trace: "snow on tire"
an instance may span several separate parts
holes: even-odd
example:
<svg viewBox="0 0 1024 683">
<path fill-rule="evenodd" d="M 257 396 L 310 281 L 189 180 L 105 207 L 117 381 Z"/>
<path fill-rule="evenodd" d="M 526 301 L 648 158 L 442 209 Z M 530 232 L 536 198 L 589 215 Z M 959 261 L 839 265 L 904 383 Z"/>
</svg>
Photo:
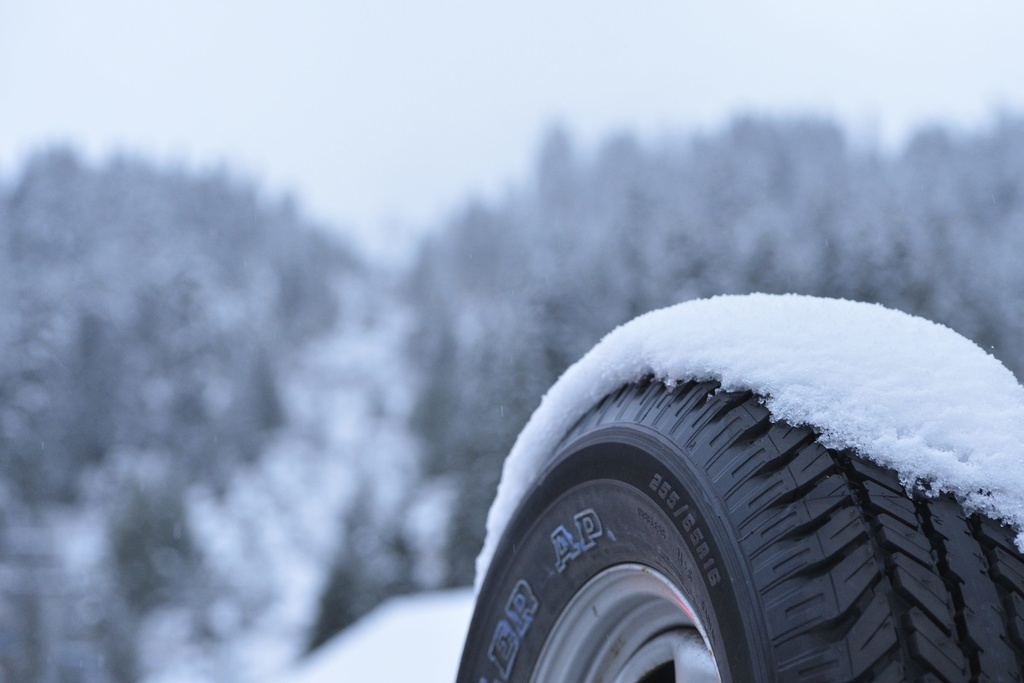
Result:
<svg viewBox="0 0 1024 683">
<path fill-rule="evenodd" d="M 462 683 L 507 681 L 655 683 L 661 681 L 1020 681 L 1024 654 L 1024 564 L 1010 528 L 977 515 L 967 515 L 951 496 L 908 495 L 896 473 L 847 451 L 825 448 L 811 429 L 772 420 L 761 399 L 749 392 L 726 392 L 715 382 L 662 383 L 646 381 L 626 386 L 597 404 L 567 435 L 506 526 L 481 587 L 457 679 Z"/>
</svg>

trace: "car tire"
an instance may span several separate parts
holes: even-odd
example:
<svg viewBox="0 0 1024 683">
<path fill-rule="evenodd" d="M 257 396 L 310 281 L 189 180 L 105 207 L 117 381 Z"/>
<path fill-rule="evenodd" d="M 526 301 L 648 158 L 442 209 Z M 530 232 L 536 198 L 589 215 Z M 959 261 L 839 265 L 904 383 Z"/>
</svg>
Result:
<svg viewBox="0 0 1024 683">
<path fill-rule="evenodd" d="M 622 388 L 592 409 L 565 438 L 512 517 L 481 585 L 457 680 L 462 683 L 507 681 L 657 683 L 663 681 L 1021 681 L 1024 645 L 1024 565 L 1012 529 L 963 510 L 954 498 L 905 490 L 895 472 L 853 453 L 824 448 L 813 430 L 774 420 L 756 394 L 724 391 L 714 382 L 663 383 L 648 381 Z"/>
</svg>

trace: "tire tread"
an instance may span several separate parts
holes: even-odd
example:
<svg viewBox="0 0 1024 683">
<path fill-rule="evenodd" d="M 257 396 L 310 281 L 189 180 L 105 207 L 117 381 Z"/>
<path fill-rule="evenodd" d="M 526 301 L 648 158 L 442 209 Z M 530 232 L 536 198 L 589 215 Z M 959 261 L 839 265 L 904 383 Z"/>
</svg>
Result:
<svg viewBox="0 0 1024 683">
<path fill-rule="evenodd" d="M 762 401 L 754 393 L 722 391 L 716 382 L 687 382 L 670 387 L 650 380 L 624 389 L 603 402 L 584 420 L 585 430 L 620 422 L 644 425 L 662 433 L 700 461 L 729 514 L 762 598 L 772 641 L 778 656 L 779 680 L 836 682 L 842 681 L 907 680 L 951 683 L 1002 680 L 1020 681 L 1024 649 L 1024 564 L 1009 532 L 988 519 L 967 516 L 957 502 L 948 496 L 929 500 L 904 488 L 895 472 L 852 453 L 824 448 L 813 430 L 773 421 Z"/>
</svg>

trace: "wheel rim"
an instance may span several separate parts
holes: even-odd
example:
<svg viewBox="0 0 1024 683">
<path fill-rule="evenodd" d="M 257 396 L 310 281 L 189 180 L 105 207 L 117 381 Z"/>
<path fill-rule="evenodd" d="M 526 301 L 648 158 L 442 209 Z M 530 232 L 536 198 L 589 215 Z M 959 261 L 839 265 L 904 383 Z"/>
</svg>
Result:
<svg viewBox="0 0 1024 683">
<path fill-rule="evenodd" d="M 638 564 L 623 564 L 608 568 L 589 580 L 572 598 L 557 620 L 543 647 L 531 680 L 536 682 L 557 680 L 578 683 L 664 683 L 674 681 L 681 683 L 712 683 L 720 680 L 714 656 L 708 644 L 705 629 L 689 601 L 664 575 L 649 567 Z"/>
</svg>

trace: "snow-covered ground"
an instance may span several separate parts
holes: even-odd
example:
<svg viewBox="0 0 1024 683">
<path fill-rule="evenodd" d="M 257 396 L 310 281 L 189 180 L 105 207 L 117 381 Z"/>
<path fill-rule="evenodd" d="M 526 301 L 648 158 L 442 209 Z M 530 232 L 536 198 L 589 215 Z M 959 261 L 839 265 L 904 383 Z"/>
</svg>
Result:
<svg viewBox="0 0 1024 683">
<path fill-rule="evenodd" d="M 472 590 L 461 589 L 393 598 L 324 645 L 303 661 L 280 683 L 335 683 L 365 681 L 415 681 L 419 683 L 451 683 L 455 678 L 473 607 Z"/>
<path fill-rule="evenodd" d="M 488 516 L 486 541 L 477 566 L 478 590 L 501 535 L 514 510 L 563 435 L 596 402 L 616 388 L 651 375 L 668 383 L 691 379 L 717 379 L 726 390 L 750 389 L 764 397 L 773 417 L 818 428 L 825 446 L 852 449 L 898 471 L 906 484 L 955 493 L 970 510 L 980 511 L 1024 529 L 1024 389 L 998 360 L 947 327 L 874 304 L 791 295 L 754 294 L 692 301 L 643 315 L 613 331 L 556 382 L 521 433 L 505 463 L 497 496 Z"/>
</svg>

